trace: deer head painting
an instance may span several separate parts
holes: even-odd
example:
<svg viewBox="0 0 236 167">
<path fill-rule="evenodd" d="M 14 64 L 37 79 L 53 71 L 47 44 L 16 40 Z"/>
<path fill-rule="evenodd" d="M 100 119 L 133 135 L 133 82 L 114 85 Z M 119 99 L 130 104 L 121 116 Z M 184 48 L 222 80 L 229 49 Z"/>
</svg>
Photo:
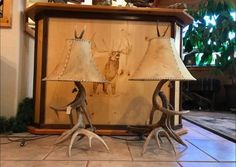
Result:
<svg viewBox="0 0 236 167">
<path fill-rule="evenodd" d="M 118 77 L 124 74 L 124 68 L 123 70 L 120 64 L 121 59 L 126 59 L 126 58 L 130 53 L 132 49 L 132 47 L 127 37 L 121 37 L 120 39 L 111 41 L 113 42 L 109 49 L 105 40 L 102 40 L 105 49 L 98 48 L 95 42 L 93 44 L 94 54 L 100 53 L 105 54 L 107 58 L 106 57 L 105 63 L 101 72 L 102 72 L 106 79 L 110 83 L 93 83 L 93 94 L 98 94 L 115 95 L 117 86 L 116 87 Z M 101 87 L 102 91 L 99 92 L 97 88 Z M 123 31 L 125 30 L 120 30 Z"/>
</svg>

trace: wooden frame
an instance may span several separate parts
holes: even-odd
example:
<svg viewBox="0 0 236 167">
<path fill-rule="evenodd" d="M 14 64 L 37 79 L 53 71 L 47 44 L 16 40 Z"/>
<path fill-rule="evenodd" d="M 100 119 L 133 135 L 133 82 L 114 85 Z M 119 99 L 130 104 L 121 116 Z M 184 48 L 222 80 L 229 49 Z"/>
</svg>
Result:
<svg viewBox="0 0 236 167">
<path fill-rule="evenodd" d="M 11 8 L 12 4 L 12 0 L 4 0 L 3 3 L 0 8 L 1 8 L 2 17 L 0 17 L 0 27 L 5 28 L 10 28 L 11 26 L 11 20 L 12 10 Z"/>
<path fill-rule="evenodd" d="M 29 17 L 25 17 L 25 24 L 24 22 L 25 26 L 25 32 L 30 36 L 34 38 L 35 36 L 35 25 L 34 21 L 32 21 Z M 40 2 L 46 2 L 49 0 L 25 0 L 25 9 L 26 9 L 31 6 L 35 3 Z"/>
<path fill-rule="evenodd" d="M 65 41 L 57 38 L 62 37 L 70 38 L 65 34 L 67 31 L 59 33 L 57 31 L 63 30 L 55 28 L 65 26 L 64 30 L 71 30 L 67 32 L 73 32 L 73 29 L 70 28 L 75 26 L 74 25 L 82 23 L 84 21 L 89 23 L 87 24 L 95 24 L 99 19 L 102 23 L 106 22 L 106 25 L 120 25 L 116 22 L 126 22 L 132 25 L 138 22 L 143 23 L 144 22 L 148 24 L 155 23 L 157 19 L 161 22 L 166 22 L 170 23 L 170 30 L 169 34 L 172 38 L 176 37 L 178 29 L 177 25 L 180 29 L 192 21 L 192 18 L 187 14 L 181 10 L 173 9 L 160 9 L 128 8 L 108 7 L 104 6 L 100 7 L 94 6 L 72 5 L 39 3 L 32 6 L 26 10 L 25 14 L 36 22 L 35 46 L 36 44 L 35 57 L 34 93 L 35 111 L 35 118 L 34 122 L 36 127 L 46 129 L 69 128 L 69 124 L 64 120 L 63 115 L 60 115 L 61 121 L 55 123 L 53 119 L 55 118 L 47 115 L 52 113 L 48 110 L 47 99 L 53 99 L 48 96 L 48 91 L 53 90 L 53 85 L 47 85 L 50 83 L 42 82 L 42 78 L 44 78 L 52 64 L 50 60 L 57 60 L 52 57 L 48 60 L 48 55 L 58 55 L 53 48 L 64 48 L 60 46 L 60 42 L 57 46 L 51 47 L 59 41 Z M 95 121 L 93 121 L 98 129 L 122 130 L 127 131 L 127 124 L 133 125 L 133 122 L 119 122 L 115 124 L 108 124 L 107 122 L 103 122 L 99 120 Z M 178 103 L 175 99 L 175 87 L 180 87 L 175 85 L 174 87 L 169 90 L 169 99 L 173 105 Z M 181 120 L 177 119 L 173 120 L 174 127 L 181 128 Z M 143 123 L 135 122 L 134 125 L 142 126 Z M 87 26 L 87 32 L 91 28 L 95 26 Z M 119 112 L 113 111 L 122 115 L 121 109 Z M 71 87 L 67 91 L 63 91 L 70 93 Z M 178 43 L 179 48 L 181 49 L 180 43 Z M 115 35 L 119 33 L 111 33 Z M 108 37 L 108 34 L 103 36 Z M 77 27 L 83 27 L 81 25 Z M 88 99 L 90 103 L 92 101 Z M 112 112 L 111 110 L 106 110 Z"/>
</svg>

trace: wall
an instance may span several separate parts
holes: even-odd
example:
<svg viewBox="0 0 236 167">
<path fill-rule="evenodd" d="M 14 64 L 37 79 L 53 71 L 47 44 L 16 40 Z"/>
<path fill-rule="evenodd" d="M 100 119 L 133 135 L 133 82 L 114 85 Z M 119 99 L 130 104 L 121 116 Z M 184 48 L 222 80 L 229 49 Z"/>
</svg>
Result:
<svg viewBox="0 0 236 167">
<path fill-rule="evenodd" d="M 1 85 L 0 94 L 0 115 L 9 117 L 15 115 L 17 110 L 17 105 L 24 97 L 28 96 L 32 97 L 32 69 L 33 61 L 32 63 L 33 55 L 33 40 L 28 37 L 24 32 L 23 25 L 23 17 L 24 1 L 12 0 L 12 27 L 5 29 L 0 29 L 0 51 L 1 59 L 0 66 L 1 76 L 0 81 Z"/>
</svg>

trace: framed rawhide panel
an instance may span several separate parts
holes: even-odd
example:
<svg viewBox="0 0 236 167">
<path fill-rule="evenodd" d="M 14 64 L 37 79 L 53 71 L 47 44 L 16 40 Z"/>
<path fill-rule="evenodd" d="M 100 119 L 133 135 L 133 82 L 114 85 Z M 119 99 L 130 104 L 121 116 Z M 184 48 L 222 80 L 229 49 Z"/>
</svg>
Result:
<svg viewBox="0 0 236 167">
<path fill-rule="evenodd" d="M 99 72 L 110 82 L 101 84 L 97 83 L 81 82 L 85 87 L 87 95 L 88 109 L 91 116 L 93 124 L 99 129 L 125 129 L 129 125 L 145 125 L 149 117 L 151 106 L 151 100 L 152 94 L 157 84 L 155 81 L 145 82 L 128 80 L 141 62 L 143 57 L 147 51 L 150 39 L 157 37 L 157 26 L 163 35 L 174 38 L 181 57 L 181 47 L 182 43 L 181 36 L 182 27 L 192 22 L 192 18 L 182 10 L 174 9 L 152 9 L 91 6 L 72 5 L 37 3 L 24 11 L 28 16 L 36 22 L 35 72 L 34 81 L 35 125 L 40 128 L 65 128 L 69 127 L 69 118 L 66 112 L 59 112 L 58 115 L 50 108 L 51 105 L 56 106 L 65 106 L 73 99 L 76 94 L 72 93 L 74 86 L 74 82 L 50 81 L 42 81 L 72 49 L 70 39 L 74 38 L 75 32 L 80 32 L 85 29 L 83 39 L 90 41 L 92 55 Z M 179 109 L 179 98 L 180 92 L 178 83 L 172 83 L 171 87 L 166 86 L 163 90 L 177 110 Z M 177 116 L 173 121 L 173 126 L 181 126 L 181 121 Z M 158 111 L 155 117 L 155 121 L 161 117 Z"/>
</svg>

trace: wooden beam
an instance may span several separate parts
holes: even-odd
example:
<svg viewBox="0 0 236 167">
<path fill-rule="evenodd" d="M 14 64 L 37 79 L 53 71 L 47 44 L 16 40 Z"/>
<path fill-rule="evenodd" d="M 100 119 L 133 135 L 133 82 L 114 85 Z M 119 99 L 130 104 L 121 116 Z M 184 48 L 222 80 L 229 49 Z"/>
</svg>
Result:
<svg viewBox="0 0 236 167">
<path fill-rule="evenodd" d="M 29 126 L 28 128 L 28 132 L 32 133 L 30 134 L 45 135 L 58 135 L 62 134 L 65 130 L 69 130 L 67 129 L 43 129 L 37 128 L 33 126 Z M 129 136 L 138 135 L 136 134 L 128 132 L 128 130 L 119 130 L 103 129 L 98 129 L 97 131 L 96 129 L 96 134 L 100 135 L 111 136 Z M 175 133 L 180 136 L 185 134 L 189 131 L 185 128 L 182 128 L 177 130 L 176 129 Z"/>
</svg>

